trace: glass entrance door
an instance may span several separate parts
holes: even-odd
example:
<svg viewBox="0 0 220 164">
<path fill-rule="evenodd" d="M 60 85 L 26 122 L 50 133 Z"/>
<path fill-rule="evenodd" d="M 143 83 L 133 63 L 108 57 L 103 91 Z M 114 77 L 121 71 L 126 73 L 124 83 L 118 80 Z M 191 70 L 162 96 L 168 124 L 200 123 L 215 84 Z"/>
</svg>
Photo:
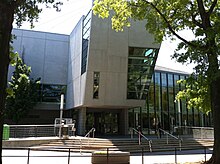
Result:
<svg viewBox="0 0 220 164">
<path fill-rule="evenodd" d="M 118 125 L 119 113 L 101 112 L 90 112 L 92 113 L 87 113 L 87 119 L 86 123 L 87 131 L 89 131 L 93 126 L 96 130 L 96 135 L 107 135 L 118 134 L 118 130 L 119 126 Z"/>
</svg>

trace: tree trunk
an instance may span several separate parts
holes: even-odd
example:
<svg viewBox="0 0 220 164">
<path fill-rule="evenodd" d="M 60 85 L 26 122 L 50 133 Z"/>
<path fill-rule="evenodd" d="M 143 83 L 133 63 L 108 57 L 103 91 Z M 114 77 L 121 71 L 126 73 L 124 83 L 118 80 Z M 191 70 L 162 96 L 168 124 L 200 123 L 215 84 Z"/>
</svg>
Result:
<svg viewBox="0 0 220 164">
<path fill-rule="evenodd" d="M 11 4 L 2 4 L 2 2 L 0 2 L 0 47 L 0 156 L 1 156 L 0 160 L 0 164 L 2 164 L 2 140 L 3 130 L 4 116 L 5 104 L 6 92 L 7 82 L 8 68 L 10 59 L 9 58 L 10 42 L 12 27 L 12 25 L 14 17 L 14 11 L 12 8 Z"/>
<path fill-rule="evenodd" d="M 213 153 L 211 159 L 206 163 L 209 164 L 219 164 L 220 162 L 220 84 L 220 77 L 217 78 L 217 79 L 212 82 L 211 87 L 212 103 L 213 111 L 213 115 L 214 133 L 214 142 Z"/>
<path fill-rule="evenodd" d="M 218 49 L 217 48 L 216 46 L 212 46 L 215 47 L 215 48 L 211 50 L 212 52 L 208 57 L 209 66 L 208 71 L 208 80 L 210 80 L 209 87 L 210 87 L 211 101 L 211 108 L 213 112 L 213 116 L 214 134 L 214 140 L 213 153 L 211 159 L 207 162 L 205 163 L 212 164 L 220 164 L 220 72 L 218 62 L 218 54 L 216 53 L 217 51 L 212 51 Z M 215 45 L 215 41 L 213 40 L 211 41 L 212 45 Z"/>
</svg>

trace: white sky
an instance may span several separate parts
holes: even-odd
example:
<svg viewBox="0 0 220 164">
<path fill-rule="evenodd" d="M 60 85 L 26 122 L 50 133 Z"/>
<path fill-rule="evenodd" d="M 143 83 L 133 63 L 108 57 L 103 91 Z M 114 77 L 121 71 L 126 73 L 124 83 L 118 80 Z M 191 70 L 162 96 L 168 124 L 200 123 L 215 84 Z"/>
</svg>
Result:
<svg viewBox="0 0 220 164">
<path fill-rule="evenodd" d="M 76 24 L 82 16 L 82 15 L 86 15 L 90 9 L 92 5 L 92 0 L 63 0 L 64 5 L 62 6 L 61 7 L 61 12 L 56 12 L 55 9 L 47 9 L 45 8 L 41 14 L 40 14 L 38 22 L 36 22 L 35 21 L 33 30 L 40 31 L 56 33 L 65 34 L 70 34 Z M 175 60 L 171 60 L 171 57 L 170 57 L 173 53 L 177 44 L 176 42 L 172 42 L 167 40 L 162 43 L 159 53 L 157 61 L 157 65 L 173 69 L 180 70 L 187 72 L 192 72 L 192 66 L 183 65 L 179 63 L 175 62 Z M 30 29 L 30 24 L 28 23 L 23 23 L 22 29 Z"/>
</svg>

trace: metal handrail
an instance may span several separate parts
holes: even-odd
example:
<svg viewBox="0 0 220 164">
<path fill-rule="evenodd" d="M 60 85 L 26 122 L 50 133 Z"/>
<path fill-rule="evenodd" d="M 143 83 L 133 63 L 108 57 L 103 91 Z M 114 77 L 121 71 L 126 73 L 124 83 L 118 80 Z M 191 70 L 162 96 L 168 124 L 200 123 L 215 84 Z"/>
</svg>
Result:
<svg viewBox="0 0 220 164">
<path fill-rule="evenodd" d="M 182 138 L 178 137 L 180 136 L 177 137 L 164 130 L 160 128 L 159 127 L 158 131 L 161 131 L 166 134 L 167 138 L 167 145 L 168 143 L 168 136 L 169 136 L 179 141 L 179 146 L 181 152 L 182 142 Z"/>
<path fill-rule="evenodd" d="M 146 140 L 147 140 L 149 144 L 149 149 L 151 153 L 152 151 L 152 140 L 151 140 L 144 135 L 139 131 L 134 128 L 131 129 L 136 132 L 139 136 L 139 145 L 141 145 L 141 137 L 142 137 Z M 133 135 L 131 135 L 131 138 L 133 138 Z M 131 134 L 133 134 L 132 132 Z"/>
<path fill-rule="evenodd" d="M 93 137 L 94 139 L 95 128 L 91 128 L 89 131 L 84 137 L 89 137 L 91 132 L 93 132 Z"/>
<path fill-rule="evenodd" d="M 91 128 L 89 131 L 84 137 L 88 137 L 88 144 L 90 144 L 89 140 L 90 142 L 90 134 L 93 133 L 92 138 L 94 138 L 95 128 Z M 82 146 L 82 139 L 80 139 L 80 152 L 81 154 Z"/>
</svg>

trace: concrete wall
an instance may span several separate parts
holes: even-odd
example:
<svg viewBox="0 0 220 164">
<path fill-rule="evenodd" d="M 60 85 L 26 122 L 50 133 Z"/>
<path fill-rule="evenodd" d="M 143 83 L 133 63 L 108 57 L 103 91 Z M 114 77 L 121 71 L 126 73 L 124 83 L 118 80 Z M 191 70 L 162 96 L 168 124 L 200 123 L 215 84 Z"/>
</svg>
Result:
<svg viewBox="0 0 220 164">
<path fill-rule="evenodd" d="M 85 92 L 85 100 L 83 104 L 86 106 L 102 106 L 123 108 L 135 106 L 144 106 L 145 101 L 141 100 L 127 100 L 127 74 L 128 52 L 129 46 L 134 47 L 159 48 L 161 44 L 154 44 L 154 40 L 153 36 L 146 31 L 145 26 L 145 22 L 132 22 L 132 26 L 130 28 L 126 28 L 123 32 L 115 32 L 111 27 L 111 19 L 101 19 L 93 15 L 92 19 L 91 30 L 91 36 L 89 49 L 87 74 L 86 81 L 86 89 L 82 92 Z M 99 95 L 99 99 L 93 99 L 93 74 L 95 71 L 100 72 L 100 80 Z"/>
<path fill-rule="evenodd" d="M 69 35 L 64 35 L 35 31 L 17 29 L 13 29 L 13 34 L 17 37 L 13 41 L 13 46 L 15 51 L 19 52 L 22 57 L 27 65 L 31 66 L 32 72 L 31 77 L 36 78 L 41 77 L 41 83 L 45 84 L 49 84 L 66 85 L 67 81 L 67 71 L 69 44 Z M 13 68 L 10 68 L 9 75 L 13 70 Z"/>
<path fill-rule="evenodd" d="M 97 106 L 102 107 L 113 107 L 124 108 L 134 106 L 141 106 L 145 104 L 145 102 L 141 100 L 127 100 L 127 73 L 128 51 L 129 46 L 136 47 L 146 47 L 159 48 L 160 44 L 153 44 L 154 40 L 152 36 L 145 31 L 144 22 L 133 22 L 131 27 L 126 29 L 122 32 L 116 32 L 111 29 L 111 23 L 110 19 L 103 20 L 93 15 L 91 23 L 91 32 L 88 53 L 87 72 L 81 75 L 82 38 L 83 17 L 81 19 L 73 30 L 70 36 L 43 32 L 17 29 L 14 29 L 12 33 L 16 35 L 13 45 L 16 52 L 17 50 L 22 56 L 26 64 L 32 66 L 32 72 L 31 77 L 36 78 L 40 77 L 43 84 L 54 84 L 67 85 L 66 109 L 83 106 L 93 107 Z M 99 99 L 93 99 L 93 75 L 94 71 L 100 72 L 100 78 Z M 10 69 L 9 74 L 14 70 Z"/>
<path fill-rule="evenodd" d="M 82 89 L 83 87 L 84 89 L 84 83 L 82 79 L 81 72 L 81 66 L 82 46 L 82 28 L 83 18 L 81 18 L 77 25 L 75 27 L 70 35 L 70 42 L 69 53 L 68 72 L 67 91 L 67 100 L 66 107 L 67 109 L 75 107 L 82 105 L 83 98 Z"/>
</svg>

